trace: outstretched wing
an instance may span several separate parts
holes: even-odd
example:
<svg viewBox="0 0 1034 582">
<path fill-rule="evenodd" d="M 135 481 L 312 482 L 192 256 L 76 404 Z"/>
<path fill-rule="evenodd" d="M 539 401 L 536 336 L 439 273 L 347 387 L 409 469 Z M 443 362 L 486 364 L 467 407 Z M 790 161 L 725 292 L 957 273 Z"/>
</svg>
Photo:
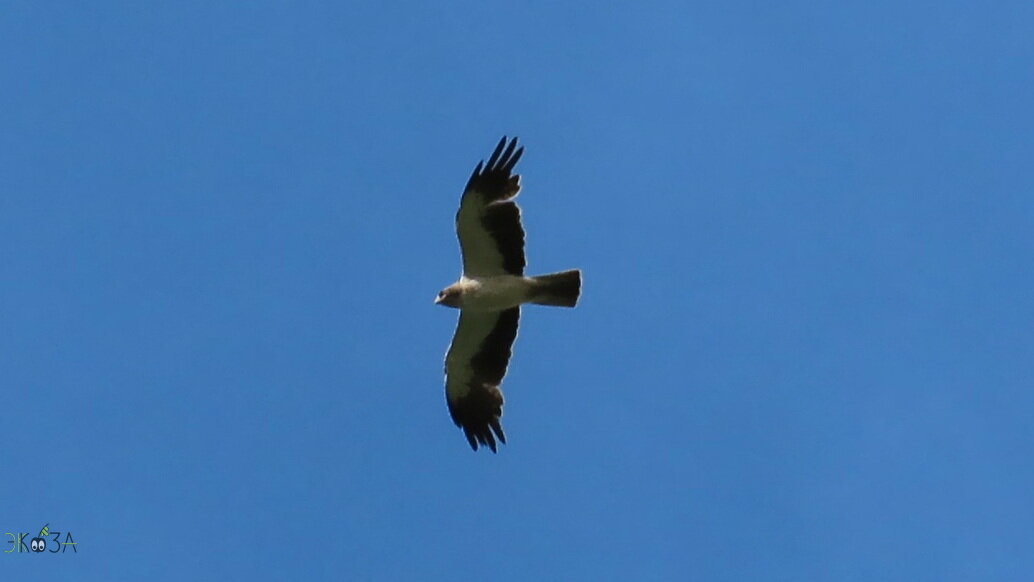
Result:
<svg viewBox="0 0 1034 582">
<path fill-rule="evenodd" d="M 461 311 L 455 335 L 446 357 L 446 397 L 450 413 L 456 425 L 462 428 L 471 447 L 476 451 L 479 444 L 488 446 L 492 451 L 496 452 L 496 439 L 505 444 L 505 436 L 500 423 L 502 413 L 503 397 L 500 386 L 506 371 L 518 327 L 520 307 L 495 312 L 479 312 Z"/>
<path fill-rule="evenodd" d="M 524 147 L 517 148 L 517 137 L 510 141 L 508 146 L 505 135 L 497 146 L 487 163 L 479 163 L 466 186 L 456 218 L 457 231 L 463 258 L 463 271 L 465 276 L 472 278 L 505 274 L 522 275 L 526 264 L 524 250 L 524 232 L 521 224 L 519 207 L 512 200 L 520 190 L 519 175 L 510 174 L 524 152 Z"/>
</svg>

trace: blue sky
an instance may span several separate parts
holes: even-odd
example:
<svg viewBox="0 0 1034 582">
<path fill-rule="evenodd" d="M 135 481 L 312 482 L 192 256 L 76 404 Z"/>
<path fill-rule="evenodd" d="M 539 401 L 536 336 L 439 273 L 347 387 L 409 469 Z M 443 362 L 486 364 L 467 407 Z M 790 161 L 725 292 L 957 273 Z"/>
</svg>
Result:
<svg viewBox="0 0 1034 582">
<path fill-rule="evenodd" d="M 877 2 L 834 7 L 813 3 L 450 3 L 14 3 L 0 21 L 0 328 L 0 376 L 3 380 L 0 532 L 71 531 L 78 554 L 0 554 L 4 579 L 377 579 L 1020 580 L 1034 569 L 1032 434 L 1034 355 L 1034 170 L 1031 3 Z M 504 133 L 522 138 L 523 205 L 531 273 L 582 267 L 585 293 L 577 310 L 527 308 L 505 386 L 507 444 L 496 454 L 471 451 L 444 407 L 441 367 L 457 313 L 431 304 L 436 292 L 459 275 L 452 219 L 465 178 Z"/>
</svg>

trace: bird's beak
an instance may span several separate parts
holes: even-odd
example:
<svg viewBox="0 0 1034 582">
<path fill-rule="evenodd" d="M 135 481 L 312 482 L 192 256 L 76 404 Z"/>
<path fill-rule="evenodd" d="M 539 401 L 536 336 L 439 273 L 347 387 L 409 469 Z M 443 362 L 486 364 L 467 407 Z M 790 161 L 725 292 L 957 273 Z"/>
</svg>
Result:
<svg viewBox="0 0 1034 582">
<path fill-rule="evenodd" d="M 441 303 L 442 297 L 443 296 L 436 296 L 434 303 L 437 305 Z"/>
</svg>

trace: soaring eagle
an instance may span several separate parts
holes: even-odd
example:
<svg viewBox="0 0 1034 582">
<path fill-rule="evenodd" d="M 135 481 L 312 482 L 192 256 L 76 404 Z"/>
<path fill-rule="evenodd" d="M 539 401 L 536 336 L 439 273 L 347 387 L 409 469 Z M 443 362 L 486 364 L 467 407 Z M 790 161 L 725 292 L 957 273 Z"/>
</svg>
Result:
<svg viewBox="0 0 1034 582">
<path fill-rule="evenodd" d="M 503 401 L 500 387 L 517 333 L 521 305 L 527 303 L 574 308 L 580 296 L 581 272 L 574 270 L 532 277 L 525 277 L 524 231 L 521 224 L 519 208 L 513 200 L 520 190 L 519 175 L 511 173 L 525 150 L 517 147 L 517 138 L 510 141 L 504 136 L 488 160 L 477 165 L 465 188 L 456 218 L 456 226 L 462 254 L 463 271 L 461 279 L 438 293 L 435 303 L 460 309 L 459 321 L 445 361 L 447 404 L 453 420 L 464 432 L 471 447 L 476 451 L 481 443 L 496 452 L 496 438 L 505 444 L 505 436 L 500 423 Z"/>
</svg>

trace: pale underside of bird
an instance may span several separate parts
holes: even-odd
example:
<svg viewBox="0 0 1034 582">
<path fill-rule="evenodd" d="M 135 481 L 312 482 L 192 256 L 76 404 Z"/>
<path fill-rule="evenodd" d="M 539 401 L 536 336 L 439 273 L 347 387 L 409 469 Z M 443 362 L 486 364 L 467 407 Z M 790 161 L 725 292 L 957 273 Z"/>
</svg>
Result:
<svg viewBox="0 0 1034 582">
<path fill-rule="evenodd" d="M 463 270 L 461 279 L 438 293 L 435 303 L 460 309 L 459 321 L 445 362 L 447 404 L 453 420 L 463 431 L 471 447 L 476 451 L 479 445 L 486 445 L 495 453 L 498 441 L 506 443 L 501 423 L 503 396 L 500 387 L 508 365 L 517 332 L 521 305 L 527 303 L 568 307 L 575 307 L 580 295 L 581 275 L 579 269 L 527 278 L 525 274 L 524 234 L 519 208 L 513 200 L 520 190 L 519 177 L 513 170 L 525 148 L 517 148 L 517 138 L 508 142 L 504 136 L 488 160 L 477 165 L 465 188 L 456 217 L 456 227 L 461 249 Z"/>
</svg>

